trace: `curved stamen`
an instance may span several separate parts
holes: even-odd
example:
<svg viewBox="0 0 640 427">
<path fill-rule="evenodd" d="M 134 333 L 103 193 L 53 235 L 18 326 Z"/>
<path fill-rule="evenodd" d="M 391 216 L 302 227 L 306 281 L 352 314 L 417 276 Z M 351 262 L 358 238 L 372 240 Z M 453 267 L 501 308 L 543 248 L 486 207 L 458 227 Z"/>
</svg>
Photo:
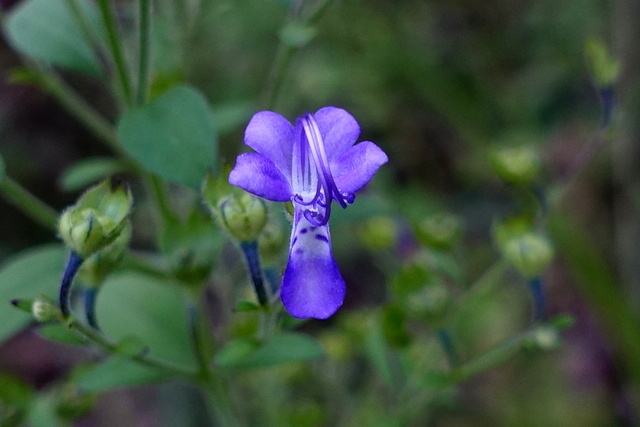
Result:
<svg viewBox="0 0 640 427">
<path fill-rule="evenodd" d="M 336 200 L 343 209 L 353 202 L 356 196 L 350 193 L 342 193 L 338 189 L 331 171 L 323 139 L 316 121 L 310 113 L 300 118 L 301 130 L 297 140 L 299 161 L 294 163 L 293 175 L 297 177 L 300 191 L 294 195 L 293 200 L 296 204 L 308 208 L 304 210 L 303 215 L 309 222 L 317 226 L 325 225 L 329 220 L 331 209 L 331 201 Z M 315 194 L 308 190 L 315 184 Z M 312 194 L 311 200 L 304 200 Z"/>
</svg>

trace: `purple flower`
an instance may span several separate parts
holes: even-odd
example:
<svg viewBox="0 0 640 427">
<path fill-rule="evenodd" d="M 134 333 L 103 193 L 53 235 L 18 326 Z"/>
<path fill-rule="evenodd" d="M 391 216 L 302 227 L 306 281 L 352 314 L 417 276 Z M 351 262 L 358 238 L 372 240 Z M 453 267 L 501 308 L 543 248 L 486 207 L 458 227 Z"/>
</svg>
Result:
<svg viewBox="0 0 640 427">
<path fill-rule="evenodd" d="M 359 126 L 353 117 L 343 109 L 325 106 L 314 114 L 306 114 L 298 118 L 294 126 L 276 112 L 264 111 L 254 115 L 245 132 L 245 144 L 258 152 L 241 154 L 229 177 L 229 182 L 265 199 L 280 202 L 293 201 L 294 214 L 288 261 L 281 286 L 281 299 L 288 312 L 298 318 L 328 318 L 343 304 L 346 286 L 333 257 L 328 223 L 331 211 L 331 205 L 334 200 L 344 209 L 355 200 L 355 193 L 369 182 L 379 167 L 388 161 L 386 154 L 374 143 L 367 141 L 354 145 L 360 133 Z"/>
</svg>

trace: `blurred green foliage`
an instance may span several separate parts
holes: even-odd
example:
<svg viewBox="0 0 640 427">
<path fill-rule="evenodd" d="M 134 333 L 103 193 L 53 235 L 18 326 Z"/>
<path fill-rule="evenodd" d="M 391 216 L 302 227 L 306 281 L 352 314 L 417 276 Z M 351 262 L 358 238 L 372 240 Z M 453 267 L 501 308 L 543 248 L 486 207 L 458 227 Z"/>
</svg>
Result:
<svg viewBox="0 0 640 427">
<path fill-rule="evenodd" d="M 80 416 L 97 404 L 90 416 L 125 425 L 117 412 L 99 412 L 100 401 L 119 388 L 168 381 L 170 373 L 135 361 L 155 357 L 197 372 L 197 381 L 207 381 L 200 354 L 220 372 L 209 393 L 232 405 L 246 425 L 310 426 L 539 425 L 587 426 L 630 425 L 638 421 L 640 372 L 638 292 L 629 291 L 616 256 L 616 208 L 637 212 L 637 200 L 619 205 L 615 197 L 631 188 L 632 180 L 615 178 L 618 165 L 596 152 L 607 141 L 618 144 L 620 127 L 587 140 L 597 130 L 600 107 L 592 86 L 615 85 L 630 58 L 614 59 L 600 38 L 619 27 L 615 42 L 622 44 L 627 21 L 637 22 L 640 11 L 622 15 L 614 4 L 597 0 L 579 2 L 491 0 L 487 2 L 410 0 L 401 2 L 325 1 L 220 1 L 154 0 L 151 31 L 149 102 L 129 106 L 97 5 L 115 6 L 127 72 L 134 76 L 138 51 L 138 1 L 24 0 L 3 21 L 7 43 L 25 61 L 17 83 L 34 85 L 60 102 L 44 104 L 33 91 L 10 100 L 24 109 L 0 111 L 0 190 L 16 205 L 13 177 L 58 210 L 73 202 L 76 191 L 115 172 L 126 173 L 134 183 L 133 251 L 99 293 L 97 312 L 111 355 L 97 364 L 89 355 L 87 334 L 64 334 L 60 325 L 43 325 L 39 332 L 48 340 L 68 343 L 84 360 L 69 373 L 60 372 L 37 393 L 11 373 L 0 378 L 1 425 L 16 425 L 28 417 L 32 426 L 51 426 L 65 418 Z M 244 267 L 232 243 L 221 247 L 222 233 L 205 215 L 197 193 L 208 169 L 214 172 L 241 151 L 244 127 L 253 113 L 269 107 L 290 118 L 326 105 L 338 105 L 350 111 L 362 126 L 361 140 L 373 140 L 388 153 L 390 161 L 353 206 L 333 213 L 334 252 L 350 288 L 345 308 L 329 323 L 300 322 L 285 316 L 273 325 L 274 313 L 255 304 Z M 62 268 L 63 250 L 58 246 L 41 246 L 8 258 L 17 249 L 55 241 L 55 234 L 34 232 L 28 219 L 6 204 L 0 210 L 0 296 L 6 300 L 53 293 Z M 514 216 L 525 222 L 527 235 L 542 239 L 548 250 L 534 272 L 523 264 L 522 243 L 506 255 L 510 235 L 492 242 L 492 230 L 502 230 Z M 569 312 L 577 319 L 571 330 L 565 316 L 534 324 L 525 279 L 541 273 L 552 313 Z M 205 411 L 184 389 L 179 396 L 159 397 L 156 405 L 174 413 Z M 3 346 L 31 320 L 22 312 L 0 309 Z M 269 261 L 276 276 L 286 250 L 281 242 L 270 248 Z M 270 206 L 266 229 L 284 222 L 281 208 Z M 552 244 L 560 256 L 548 268 Z M 127 421 L 134 425 L 141 418 L 134 408 Z M 0 371 L 10 371 L 11 363 L 0 357 Z M 3 51 L 12 67 L 18 66 L 14 55 Z M 56 110 L 69 110 L 75 124 Z M 589 163 L 576 165 L 586 151 Z"/>
</svg>

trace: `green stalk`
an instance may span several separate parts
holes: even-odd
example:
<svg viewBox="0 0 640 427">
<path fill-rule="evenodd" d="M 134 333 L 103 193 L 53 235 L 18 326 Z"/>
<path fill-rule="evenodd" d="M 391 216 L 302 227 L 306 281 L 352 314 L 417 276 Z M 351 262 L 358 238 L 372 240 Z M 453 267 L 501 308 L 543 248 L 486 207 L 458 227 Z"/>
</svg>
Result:
<svg viewBox="0 0 640 427">
<path fill-rule="evenodd" d="M 183 377 L 193 379 L 198 375 L 194 371 L 168 361 L 156 358 L 143 354 L 136 354 L 132 355 L 123 355 L 131 360 L 142 365 L 158 369 Z M 68 327 L 79 335 L 93 342 L 106 351 L 112 354 L 119 354 L 118 344 L 110 341 L 99 332 L 85 325 L 73 317 L 69 317 L 66 321 Z"/>
<path fill-rule="evenodd" d="M 97 37 L 77 3 L 77 0 L 64 0 L 72 16 L 81 32 L 83 36 L 90 44 L 94 49 L 98 48 L 100 44 Z"/>
<path fill-rule="evenodd" d="M 133 93 L 132 87 L 121 42 L 121 38 L 119 34 L 114 12 L 109 0 L 98 0 L 98 5 L 105 27 L 107 34 L 107 40 L 111 54 L 115 64 L 123 96 L 127 105 L 131 105 Z"/>
<path fill-rule="evenodd" d="M 93 133 L 104 142 L 116 153 L 125 156 L 124 152 L 120 144 L 116 133 L 110 123 L 106 120 L 89 104 L 83 99 L 71 88 L 66 84 L 52 71 L 35 66 L 34 71 L 38 82 L 42 85 L 43 89 L 53 96 L 68 112 L 79 120 Z"/>
<path fill-rule="evenodd" d="M 263 90 L 262 99 L 262 104 L 266 109 L 271 110 L 275 108 L 276 102 L 293 57 L 299 48 L 292 46 L 280 41 L 276 53 L 274 61 L 271 67 L 267 81 Z M 309 25 L 315 23 L 321 16 L 333 0 L 321 0 L 318 6 L 307 17 L 302 20 L 303 25 Z"/>
<path fill-rule="evenodd" d="M 0 180 L 0 191 L 9 202 L 19 209 L 36 222 L 46 228 L 57 233 L 58 212 L 46 204 L 23 187 L 9 177 L 5 177 Z"/>
<path fill-rule="evenodd" d="M 139 0 L 139 50 L 138 75 L 136 99 L 136 104 L 139 106 L 144 105 L 147 99 L 148 82 L 149 76 L 150 54 L 151 13 L 151 0 Z"/>
</svg>

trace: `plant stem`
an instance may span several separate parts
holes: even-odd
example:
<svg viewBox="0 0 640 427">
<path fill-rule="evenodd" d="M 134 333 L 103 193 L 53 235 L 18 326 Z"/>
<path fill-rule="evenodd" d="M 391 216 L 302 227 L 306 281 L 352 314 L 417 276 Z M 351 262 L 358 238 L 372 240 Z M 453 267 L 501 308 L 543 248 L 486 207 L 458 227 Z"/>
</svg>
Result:
<svg viewBox="0 0 640 427">
<path fill-rule="evenodd" d="M 269 293 L 264 278 L 264 274 L 261 266 L 257 240 L 247 241 L 240 242 L 240 245 L 245 258 L 252 282 L 259 302 L 262 307 L 269 305 Z"/>
<path fill-rule="evenodd" d="M 235 413 L 233 404 L 227 388 L 224 385 L 218 377 L 211 375 L 209 375 L 204 384 L 209 396 L 208 400 L 212 411 L 220 426 L 227 427 L 237 427 L 242 425 Z"/>
<path fill-rule="evenodd" d="M 59 307 L 63 315 L 66 317 L 70 315 L 70 301 L 69 301 L 71 289 L 75 275 L 84 261 L 76 252 L 72 251 L 69 257 L 60 283 L 59 292 Z"/>
<path fill-rule="evenodd" d="M 135 354 L 133 355 L 122 355 L 133 361 L 142 365 L 158 369 L 191 379 L 196 379 L 197 373 L 192 370 L 173 363 L 168 361 L 151 357 L 145 354 Z M 93 342 L 109 353 L 114 354 L 119 354 L 118 345 L 110 341 L 99 332 L 85 325 L 73 317 L 67 317 L 67 326 L 83 337 Z"/>
<path fill-rule="evenodd" d="M 77 0 L 64 0 L 71 14 L 84 38 L 88 41 L 92 48 L 96 49 L 96 50 L 100 47 L 100 43 L 96 35 L 91 26 L 88 22 L 82 10 L 78 5 Z"/>
<path fill-rule="evenodd" d="M 275 108 L 277 99 L 279 93 L 294 55 L 299 48 L 295 46 L 292 46 L 280 41 L 276 51 L 275 59 L 271 67 L 267 81 L 263 90 L 262 99 L 262 104 L 266 109 L 271 110 Z M 309 25 L 315 23 L 321 16 L 333 0 L 320 0 L 319 6 L 305 18 L 301 22 L 302 25 Z M 294 18 L 290 16 L 289 20 L 293 22 Z"/>
<path fill-rule="evenodd" d="M 9 202 L 22 211 L 37 223 L 54 232 L 57 232 L 58 212 L 46 204 L 19 184 L 10 178 L 6 176 L 0 180 L 0 192 Z"/>
<path fill-rule="evenodd" d="M 221 426 L 231 427 L 240 425 L 234 412 L 232 402 L 227 389 L 222 383 L 220 378 L 212 370 L 210 366 L 210 353 L 207 348 L 207 343 L 203 340 L 202 321 L 202 311 L 199 306 L 197 295 L 193 294 L 188 300 L 187 305 L 187 317 L 189 326 L 190 336 L 194 352 L 198 365 L 198 377 L 209 395 L 209 401 L 211 409 Z"/>
<path fill-rule="evenodd" d="M 451 334 L 448 330 L 444 328 L 440 328 L 437 332 L 437 336 L 440 343 L 447 357 L 449 364 L 452 369 L 457 367 L 459 364 L 459 359 L 457 351 Z"/>
<path fill-rule="evenodd" d="M 53 71 L 47 70 L 37 66 L 33 66 L 37 78 L 42 87 L 67 109 L 67 111 L 79 120 L 91 131 L 111 148 L 116 153 L 123 156 L 126 156 L 120 144 L 116 133 L 110 123 L 106 120 L 90 105 L 83 99 L 72 89 L 61 80 Z"/>
<path fill-rule="evenodd" d="M 151 12 L 151 0 L 139 0 L 139 50 L 138 75 L 136 99 L 136 104 L 139 106 L 144 105 L 147 99 L 147 93 L 149 73 L 150 55 Z"/>
<path fill-rule="evenodd" d="M 96 301 L 98 292 L 98 288 L 94 287 L 88 287 L 83 290 L 83 294 L 85 311 L 86 320 L 89 326 L 97 330 L 100 330 L 99 326 L 97 322 L 96 311 Z"/>
<path fill-rule="evenodd" d="M 172 209 L 167 196 L 167 188 L 162 180 L 153 174 L 148 174 L 146 177 L 150 192 L 153 196 L 155 200 L 162 219 L 164 224 L 165 223 L 179 220 Z"/>
<path fill-rule="evenodd" d="M 121 88 L 126 105 L 131 105 L 132 101 L 132 88 L 130 79 L 122 46 L 120 42 L 121 38 L 119 34 L 114 12 L 109 0 L 98 0 L 99 11 L 100 10 L 107 34 L 107 40 L 111 54 L 115 64 Z"/>
</svg>

